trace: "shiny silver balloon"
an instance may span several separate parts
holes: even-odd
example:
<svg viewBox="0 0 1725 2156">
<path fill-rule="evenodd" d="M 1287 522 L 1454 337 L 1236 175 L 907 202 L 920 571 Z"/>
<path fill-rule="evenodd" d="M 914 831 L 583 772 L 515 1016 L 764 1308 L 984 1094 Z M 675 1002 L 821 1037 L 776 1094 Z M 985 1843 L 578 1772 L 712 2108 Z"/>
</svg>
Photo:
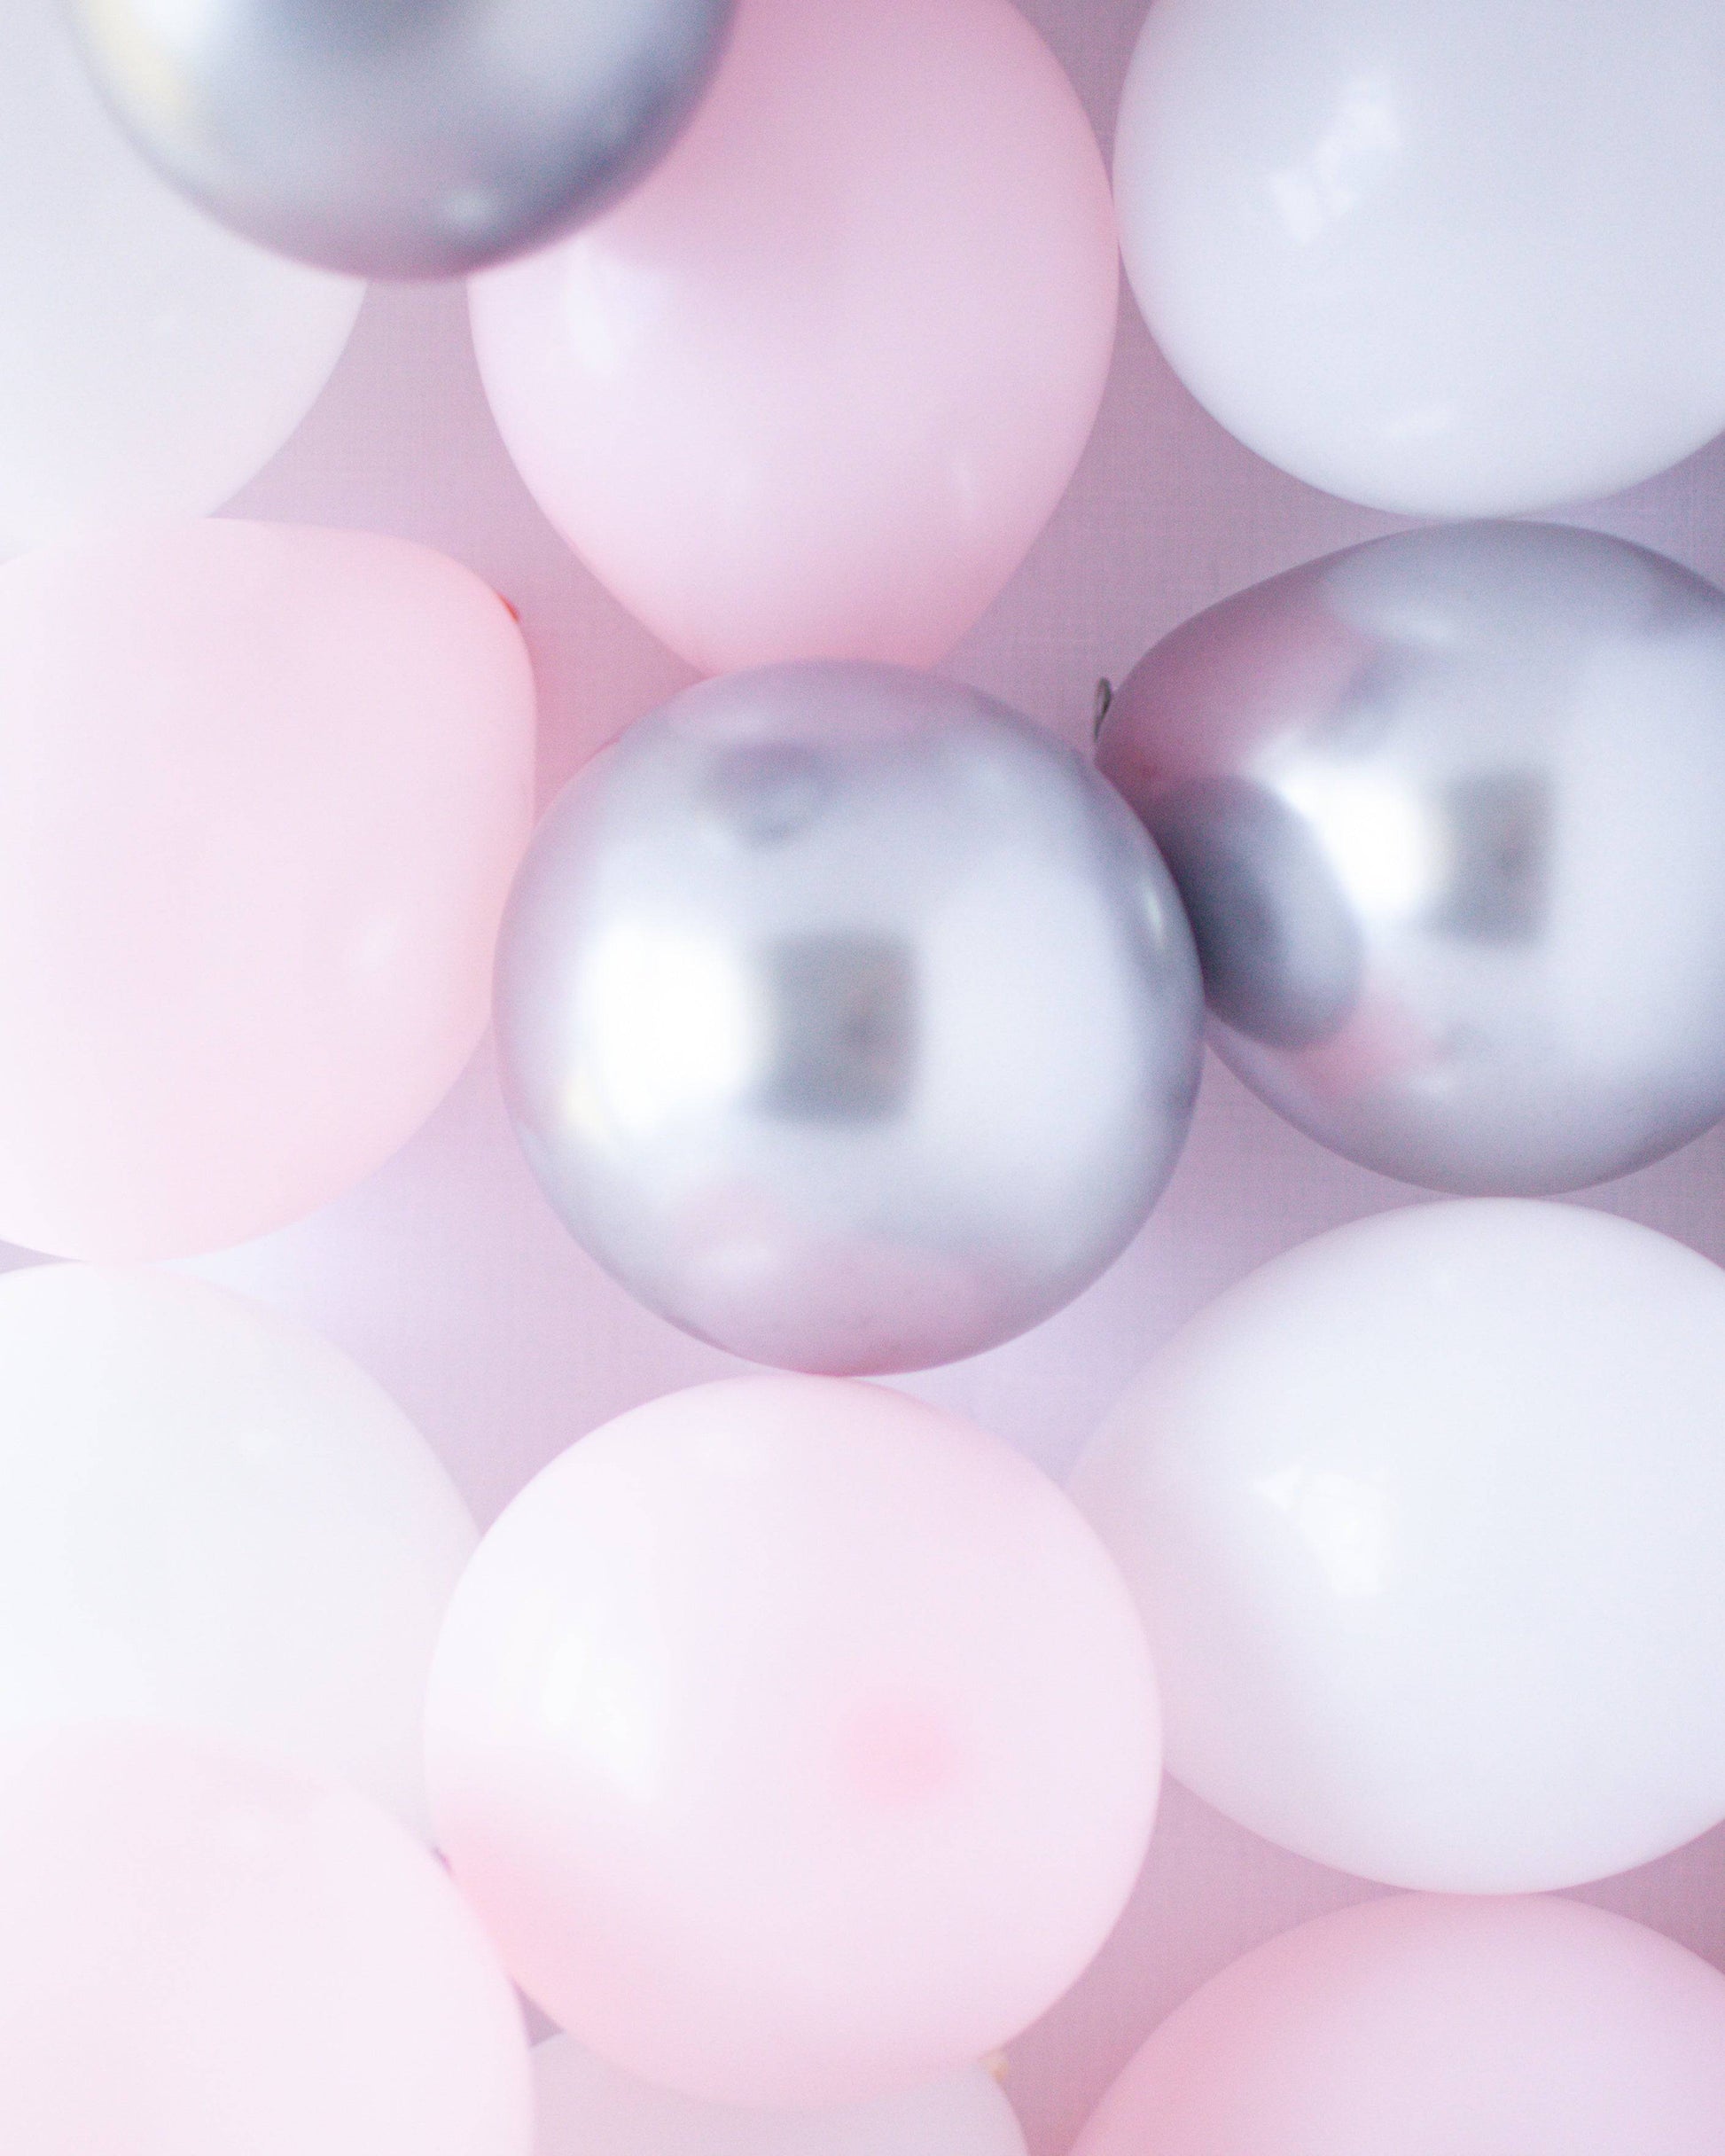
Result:
<svg viewBox="0 0 1725 2156">
<path fill-rule="evenodd" d="M 576 1238 L 644 1302 L 693 1333 L 760 1362 L 835 1375 L 908 1370 L 971 1355 L 1026 1330 L 1074 1296 L 1120 1253 L 1163 1188 L 1186 1133 L 1197 1084 L 1202 1009 L 1196 956 L 1167 873 L 1129 812 L 1083 760 L 1027 722 L 964 688 L 898 668 L 805 663 L 703 684 L 633 728 L 570 784 L 539 832 L 513 896 L 500 948 L 496 1007 L 506 1092 L 528 1160 Z"/>
<path fill-rule="evenodd" d="M 1411 1182 L 1462 1193 L 1548 1193 L 1588 1185 L 1669 1153 L 1725 1115 L 1725 596 L 1673 562 L 1619 540 L 1548 525 L 1485 523 L 1423 530 L 1362 545 L 1275 578 L 1190 621 L 1149 654 L 1111 707 L 1098 758 L 1159 840 L 1185 900 L 1204 966 L 1214 1043 L 1230 1067 L 1285 1117 L 1341 1154 Z"/>
<path fill-rule="evenodd" d="M 370 278 L 462 276 L 546 242 L 602 209 L 659 157 L 694 105 L 714 64 L 731 12 L 731 0 L 66 0 L 99 88 L 143 151 L 172 182 L 232 228 L 300 260 Z"/>
</svg>

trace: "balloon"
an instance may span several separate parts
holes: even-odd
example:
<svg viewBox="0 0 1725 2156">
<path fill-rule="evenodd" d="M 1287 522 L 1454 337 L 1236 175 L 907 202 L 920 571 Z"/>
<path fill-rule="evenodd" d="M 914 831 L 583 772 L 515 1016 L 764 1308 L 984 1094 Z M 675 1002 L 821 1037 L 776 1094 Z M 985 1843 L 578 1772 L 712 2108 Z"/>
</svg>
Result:
<svg viewBox="0 0 1725 2156">
<path fill-rule="evenodd" d="M 379 1166 L 416 1129 L 457 1074 L 485 1030 L 493 939 L 531 816 L 532 683 L 520 637 L 499 599 L 464 569 L 418 546 L 366 535 L 215 522 L 129 530 L 27 556 L 0 569 L 0 1238 L 56 1254 L 115 1261 L 184 1255 L 227 1246 L 308 1213 Z"/>
<path fill-rule="evenodd" d="M 1717 238 L 1725 211 L 1725 20 L 1714 0 L 1659 0 L 1578 13 L 1570 0 L 1155 0 L 1133 59 L 1120 114 L 1114 181 L 1127 269 L 1148 324 L 1179 376 L 1222 425 L 1275 465 L 1335 494 L 1410 515 L 1516 514 L 1613 492 L 1674 465 L 1725 426 L 1725 275 Z"/>
<path fill-rule="evenodd" d="M 1670 1152 L 1725 1115 L 1725 861 L 1713 806 L 1725 793 L 1725 595 L 1666 559 L 1610 537 L 1546 526 L 1487 524 L 1402 534 L 1314 562 L 1228 600 L 1174 632 L 1139 666 L 1108 714 L 1098 762 L 1147 821 L 1181 887 L 1203 961 L 1216 1047 L 1248 1086 L 1322 1144 L 1382 1172 L 1453 1191 L 1548 1194 L 1612 1177 Z"/>
<path fill-rule="evenodd" d="M 421 1738 L 424 1683 L 442 1612 L 478 1538 L 463 1503 L 425 1442 L 379 1387 L 316 1336 L 221 1290 L 160 1274 L 45 1265 L 0 1278 L 0 1740 L 33 1726 L 107 1716 L 162 1721 L 226 1734 L 352 1783 L 419 1832 L 425 1825 Z"/>
<path fill-rule="evenodd" d="M 1200 994 L 1190 940 L 1167 875 L 1116 797 L 1065 746 L 972 691 L 895 669 L 808 664 L 700 685 L 636 727 L 573 782 L 540 830 L 510 906 L 498 959 L 497 1026 L 505 1089 L 530 1163 L 571 1232 L 643 1301 L 692 1332 L 755 1360 L 836 1374 L 900 1370 L 968 1356 L 1019 1333 L 1064 1305 L 1120 1254 L 1166 1183 L 1190 1121 L 1198 1076 Z"/>
<path fill-rule="evenodd" d="M 706 673 L 812 657 L 930 664 L 956 645 L 1011 576 L 1065 489 L 1092 428 L 1112 358 L 1119 270 L 1107 182 L 1088 121 L 1058 65 L 1010 0 L 739 0 L 736 33 L 709 97 L 675 150 L 628 202 L 565 246 L 476 285 L 472 312 L 481 371 L 505 443 L 546 514 L 607 587 L 670 647 Z"/>
<path fill-rule="evenodd" d="M 1715 2156 L 1725 2097 L 1725 1979 L 1686 1949 L 1622 1918 L 1565 1901 L 1465 1902 L 1399 1897 L 1324 1918 L 1270 1941 L 1205 1986 L 1159 2029 L 1119 2079 L 1077 2144 L 1076 2156 Z"/>
<path fill-rule="evenodd" d="M 297 426 L 334 368 L 358 311 L 363 286 L 280 262 L 214 227 L 138 164 L 86 82 L 56 0 L 5 0 L 0 28 L 0 305 L 9 332 L 0 341 L 0 555 L 125 519 L 200 514 L 223 503 L 269 461 Z"/>
<path fill-rule="evenodd" d="M 1166 1345 L 1113 1412 L 1081 1465 L 1073 1492 L 1119 1559 L 1137 1597 L 1164 1687 L 1170 1771 L 1228 1816 L 1292 1850 L 1376 1880 L 1446 1891 L 1506 1893 L 1567 1886 L 1620 1872 L 1675 1848 L 1725 1816 L 1725 1273 L 1652 1230 L 1573 1207 L 1508 1199 L 1424 1205 L 1341 1228 L 1278 1258 L 1220 1298 Z"/>
<path fill-rule="evenodd" d="M 0 1759 L 0 2027 L 5 2030 L 5 2071 L 0 2074 L 0 2146 L 16 2156 L 529 2156 L 533 2140 L 527 2048 L 516 2003 L 478 1927 L 430 1855 L 363 1800 L 276 1765 L 173 1732 L 120 1724 L 72 1733 Z"/>
<path fill-rule="evenodd" d="M 1141 1862 L 1156 1805 L 1159 1754 L 1154 1683 L 1126 1590 L 1077 1512 L 1027 1461 L 960 1419 L 890 1391 L 828 1379 L 770 1377 L 710 1384 L 637 1409 L 575 1446 L 533 1481 L 487 1536 L 456 1594 L 433 1667 L 427 1715 L 430 1787 L 441 1845 L 519 1982 L 558 2024 L 628 2074 L 713 2101 L 761 2107 L 862 2103 L 971 2064 L 1025 2027 L 1076 1979 L 1120 1912 Z"/>
<path fill-rule="evenodd" d="M 727 25 L 730 0 L 449 0 L 432 6 L 310 0 L 69 0 L 98 83 L 139 145 L 168 177 L 228 224 L 292 256 L 370 277 L 457 277 L 551 238 L 610 201 L 647 169 L 672 139 L 705 84 Z"/>
</svg>

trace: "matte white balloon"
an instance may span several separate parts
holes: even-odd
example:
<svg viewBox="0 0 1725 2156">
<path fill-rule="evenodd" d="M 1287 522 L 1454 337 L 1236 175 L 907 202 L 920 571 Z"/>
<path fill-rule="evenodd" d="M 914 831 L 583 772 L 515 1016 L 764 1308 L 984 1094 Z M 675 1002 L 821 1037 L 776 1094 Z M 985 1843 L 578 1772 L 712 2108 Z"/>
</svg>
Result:
<svg viewBox="0 0 1725 2156">
<path fill-rule="evenodd" d="M 1131 66 L 1120 114 L 1114 177 L 1127 268 L 1151 329 L 1189 388 L 1240 440 L 1289 472 L 1347 498 L 1411 513 L 1515 513 L 1612 492 L 1673 465 L 1725 427 L 1725 13 L 1713 0 L 1583 6 L 1557 0 L 1155 0 Z"/>
<path fill-rule="evenodd" d="M 1193 1319 L 1154 1359 L 1081 1463 L 1074 1493 L 1127 1571 L 1148 1628 L 1166 1699 L 1169 1768 L 1197 1793 L 1273 1841 L 1342 1869 L 1398 1885 L 1484 1894 L 1564 1887 L 1616 1873 L 1669 1851 L 1725 1817 L 1725 1272 L 1653 1230 L 1567 1205 L 1483 1200 L 1422 1206 L 1341 1228 L 1272 1262 Z"/>
</svg>

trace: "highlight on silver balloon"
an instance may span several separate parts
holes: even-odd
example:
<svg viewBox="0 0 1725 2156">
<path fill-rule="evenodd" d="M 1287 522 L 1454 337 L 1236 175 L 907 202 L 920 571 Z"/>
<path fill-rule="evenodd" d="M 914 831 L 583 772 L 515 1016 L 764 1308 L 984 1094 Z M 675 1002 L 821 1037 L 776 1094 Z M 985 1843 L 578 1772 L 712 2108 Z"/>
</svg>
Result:
<svg viewBox="0 0 1725 2156">
<path fill-rule="evenodd" d="M 167 177 L 223 223 L 272 248 L 314 264 L 378 279 L 461 277 L 555 239 L 605 207 L 658 160 L 692 110 L 719 57 L 733 0 L 66 0 L 98 86 L 139 147 Z"/>
<path fill-rule="evenodd" d="M 1027 721 L 965 688 L 896 668 L 810 662 L 702 684 L 631 729 L 572 781 L 542 824 L 517 884 L 500 947 L 496 1010 L 505 1091 L 526 1154 L 550 1200 L 580 1243 L 643 1301 L 693 1334 L 759 1362 L 832 1375 L 886 1372 L 954 1361 L 1001 1343 L 1052 1314 L 1105 1269 L 1140 1227 L 1169 1176 L 1190 1120 L 1200 1055 L 1201 989 L 1190 934 L 1167 871 L 1129 811 L 1085 761 Z"/>
<path fill-rule="evenodd" d="M 1183 894 L 1203 963 L 1214 1044 L 1234 1072 L 1289 1120 L 1339 1153 L 1404 1180 L 1463 1194 L 1548 1194 L 1601 1182 L 1671 1152 L 1725 1114 L 1725 594 L 1669 559 L 1614 538 L 1553 525 L 1479 523 L 1416 531 L 1361 545 L 1270 580 L 1191 620 L 1151 651 L 1112 703 L 1097 758 L 1157 838 Z"/>
</svg>

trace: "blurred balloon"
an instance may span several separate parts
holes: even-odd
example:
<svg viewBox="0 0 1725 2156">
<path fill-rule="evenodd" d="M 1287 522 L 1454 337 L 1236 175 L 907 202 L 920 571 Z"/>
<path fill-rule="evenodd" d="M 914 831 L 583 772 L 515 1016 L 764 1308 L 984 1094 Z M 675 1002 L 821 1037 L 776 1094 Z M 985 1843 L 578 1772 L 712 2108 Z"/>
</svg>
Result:
<svg viewBox="0 0 1725 2156">
<path fill-rule="evenodd" d="M 1170 1769 L 1198 1795 L 1270 1840 L 1342 1870 L 1398 1885 L 1485 1894 L 1567 1886 L 1615 1874 L 1675 1848 L 1725 1816 L 1725 1272 L 1652 1230 L 1573 1207 L 1482 1200 L 1421 1206 L 1341 1228 L 1271 1262 L 1186 1324 L 1118 1406 L 1081 1465 L 1073 1492 L 1121 1563 L 1143 1614 L 1164 1689 Z"/>
<path fill-rule="evenodd" d="M 430 1113 L 483 1035 L 496 926 L 530 824 L 534 691 L 523 644 L 503 605 L 477 578 L 441 556 L 396 540 L 351 533 L 215 522 L 125 531 L 20 559 L 0 572 L 0 1128 L 13 1134 L 0 1160 L 0 1237 L 57 1254 L 119 1260 L 188 1254 L 234 1243 L 310 1211 L 382 1163 Z"/>
<path fill-rule="evenodd" d="M 1611 537 L 1553 527 L 1486 524 L 1401 534 L 1307 565 L 1212 607 L 1152 650 L 1112 704 L 1098 762 L 1145 818 L 1179 884 L 1199 948 L 1219 1052 L 1245 1082 L 1301 1129 L 1348 1158 L 1416 1183 L 1471 1193 L 1547 1193 L 1593 1183 L 1671 1152 L 1725 1115 L 1725 860 L 1714 805 L 1725 796 L 1725 595 L 1667 559 Z"/>
<path fill-rule="evenodd" d="M 607 204 L 657 160 L 692 108 L 719 52 L 731 0 L 201 0 L 192 8 L 153 0 L 67 0 L 99 86 L 141 147 L 170 179 L 224 222 L 290 256 L 369 277 L 457 277 L 552 238 Z"/>
<path fill-rule="evenodd" d="M 886 1389 L 777 1376 L 712 1384 L 638 1408 L 577 1445 L 532 1482 L 487 1536 L 456 1595 L 433 1666 L 428 1705 L 429 1783 L 441 1844 L 519 1981 L 559 2025 L 629 2074 L 714 2101 L 755 2106 L 843 2105 L 879 2097 L 972 2063 L 1025 2027 L 1077 1978 L 1120 1912 L 1142 1859 L 1155 1808 L 1159 1759 L 1154 1680 L 1125 1587 L 1075 1509 L 1026 1460 L 965 1422 Z"/>
<path fill-rule="evenodd" d="M 498 957 L 497 1021 L 505 1089 L 530 1163 L 573 1234 L 648 1306 L 705 1339 L 763 1362 L 834 1373 L 902 1370 L 968 1356 L 1019 1333 L 1066 1303 L 1119 1255 L 1167 1182 L 1187 1129 L 1197 1084 L 1201 1003 L 1190 940 L 1167 873 L 1115 795 L 1064 745 L 972 691 L 901 670 L 808 664 L 701 685 L 635 727 L 572 783 L 540 831 L 512 900 Z"/>
<path fill-rule="evenodd" d="M 0 311 L 8 327 L 0 342 L 0 555 L 130 517 L 198 515 L 223 503 L 269 461 L 302 418 L 345 348 L 363 287 L 282 262 L 213 226 L 141 166 L 87 83 L 57 0 L 8 0 L 0 13 Z"/>
<path fill-rule="evenodd" d="M 528 2053 L 516 2002 L 478 1926 L 432 1856 L 379 1811 L 342 1790 L 184 1735 L 118 1723 L 0 1754 L 0 2027 L 6 2037 L 0 2085 L 0 2145 L 12 2156 L 531 2156 Z"/>
<path fill-rule="evenodd" d="M 1725 2097 L 1725 1979 L 1697 1957 L 1643 1926 L 1584 1905 L 1554 1900 L 1465 1901 L 1399 1897 L 1326 1917 L 1268 1941 L 1206 1985 L 1158 2030 L 1116 2082 L 1077 2144 L 1077 2156 L 1716 2156 Z"/>
<path fill-rule="evenodd" d="M 562 249 L 477 284 L 472 311 L 481 370 L 506 444 L 547 515 L 615 595 L 672 649 L 707 673 L 809 657 L 932 663 L 956 644 L 1009 580 L 1063 495 L 1091 431 L 1112 359 L 1119 266 L 1106 177 L 1088 121 L 1058 63 L 1010 0 L 740 0 L 735 33 L 709 97 L 675 152 L 623 206 Z"/>
<path fill-rule="evenodd" d="M 353 1784 L 419 1832 L 426 1831 L 421 1730 L 425 1678 L 444 1608 L 477 1538 L 472 1520 L 441 1465 L 398 1409 L 370 1379 L 314 1334 L 215 1288 L 159 1274 L 46 1265 L 0 1279 L 0 1739 L 34 1725 L 111 1716 L 174 1722 L 227 1733 Z"/>
<path fill-rule="evenodd" d="M 1725 425 L 1725 15 L 1713 0 L 1661 0 L 1578 12 L 1571 0 L 1155 0 L 1133 59 L 1120 114 L 1114 178 L 1127 268 L 1150 327 L 1178 374 L 1222 424 L 1274 464 L 1331 492 L 1393 511 L 1438 516 L 1514 513 L 1615 492 L 1687 457 Z"/>
</svg>

